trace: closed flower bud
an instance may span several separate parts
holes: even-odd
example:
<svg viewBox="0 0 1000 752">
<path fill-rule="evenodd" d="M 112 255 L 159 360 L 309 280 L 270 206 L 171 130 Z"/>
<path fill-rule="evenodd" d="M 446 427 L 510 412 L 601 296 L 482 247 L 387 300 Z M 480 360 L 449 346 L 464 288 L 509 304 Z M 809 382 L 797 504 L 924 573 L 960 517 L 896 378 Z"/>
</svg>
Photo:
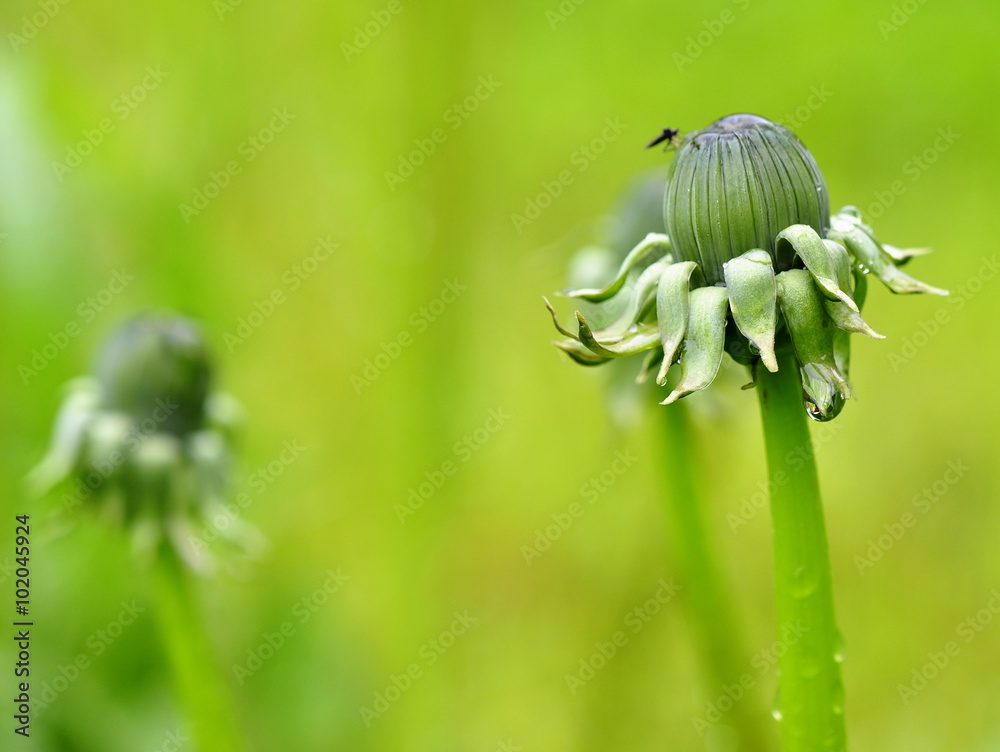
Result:
<svg viewBox="0 0 1000 752">
<path fill-rule="evenodd" d="M 155 314 L 145 314 L 134 318 L 113 332 L 104 345 L 97 360 L 96 369 L 102 407 L 127 414 L 138 422 L 165 413 L 159 420 L 159 430 L 181 435 L 200 429 L 205 421 L 206 402 L 211 384 L 211 368 L 208 351 L 197 324 L 188 318 Z"/>
<path fill-rule="evenodd" d="M 853 393 L 848 380 L 849 332 L 882 339 L 860 316 L 866 274 L 871 273 L 896 293 L 948 294 L 905 274 L 899 266 L 922 251 L 882 245 L 852 205 L 830 216 L 826 185 L 815 159 L 788 129 L 753 114 L 727 116 L 680 141 L 664 194 L 664 233 L 651 232 L 625 257 L 610 283 L 566 292 L 579 301 L 576 330 L 564 327 L 546 300 L 557 330 L 566 338 L 554 343 L 580 364 L 593 366 L 642 352 L 646 354 L 638 379 L 656 374 L 656 384 L 667 385 L 670 368 L 679 364 L 680 376 L 664 405 L 707 387 L 714 379 L 725 351 L 742 365 L 778 370 L 777 348 L 794 347 L 805 409 L 817 421 L 835 418 Z M 668 139 L 677 144 L 675 129 L 667 129 L 652 144 Z"/>
<path fill-rule="evenodd" d="M 789 248 L 777 253 L 777 234 L 791 225 L 807 225 L 823 236 L 829 226 L 829 203 L 826 186 L 818 165 L 803 144 L 788 129 L 755 115 L 741 114 L 724 117 L 704 129 L 689 135 L 678 149 L 672 168 L 663 205 L 667 235 L 671 237 L 674 259 L 697 261 L 709 285 L 724 281 L 723 263 L 752 249 L 763 249 L 771 255 L 776 273 L 792 267 L 794 255 Z"/>
<path fill-rule="evenodd" d="M 147 556 L 164 541 L 192 568 L 204 569 L 214 562 L 207 554 L 206 541 L 222 536 L 247 552 L 260 548 L 260 536 L 254 529 L 222 513 L 230 483 L 230 443 L 240 408 L 229 395 L 211 392 L 212 370 L 207 345 L 194 320 L 168 314 L 141 314 L 111 333 L 95 362 L 95 376 L 72 381 L 58 419 L 50 452 L 27 478 L 34 492 L 40 494 L 65 481 L 76 492 L 63 494 L 63 514 L 73 514 L 78 506 L 91 506 L 130 530 L 134 545 Z M 214 530 L 211 521 L 225 518 L 226 530 Z"/>
</svg>

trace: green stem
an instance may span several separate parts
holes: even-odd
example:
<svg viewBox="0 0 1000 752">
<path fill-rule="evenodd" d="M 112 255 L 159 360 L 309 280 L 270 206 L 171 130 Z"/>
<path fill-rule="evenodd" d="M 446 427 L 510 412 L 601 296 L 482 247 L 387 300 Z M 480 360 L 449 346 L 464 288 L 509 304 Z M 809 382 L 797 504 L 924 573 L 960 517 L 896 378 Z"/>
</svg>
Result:
<svg viewBox="0 0 1000 752">
<path fill-rule="evenodd" d="M 215 663 L 215 656 L 202 624 L 188 580 L 188 574 L 172 549 L 164 545 L 159 551 L 152 570 L 153 602 L 161 637 L 173 676 L 176 691 L 189 723 L 194 749 L 200 752 L 240 752 L 244 747 L 228 692 Z"/>
<path fill-rule="evenodd" d="M 771 373 L 759 367 L 757 374 L 759 395 L 770 480 L 778 633 L 785 652 L 779 659 L 779 699 L 775 716 L 780 718 L 783 752 L 843 752 L 847 746 L 843 710 L 843 688 L 840 669 L 841 652 L 840 637 L 835 623 L 830 562 L 814 455 L 803 405 L 798 363 L 789 345 L 778 349 L 778 372 Z"/>
<path fill-rule="evenodd" d="M 728 588 L 709 540 L 704 519 L 704 501 L 696 474 L 701 466 L 696 455 L 688 412 L 683 404 L 659 410 L 666 453 L 671 459 L 669 466 L 669 493 L 665 496 L 673 530 L 673 547 L 683 588 L 681 593 L 699 642 L 705 668 L 710 701 L 714 703 L 727 687 L 739 686 L 741 677 L 750 670 L 748 654 L 745 650 L 733 604 L 734 600 Z M 744 694 L 723 720 L 735 732 L 738 742 L 733 752 L 762 752 L 766 747 L 760 716 Z"/>
</svg>

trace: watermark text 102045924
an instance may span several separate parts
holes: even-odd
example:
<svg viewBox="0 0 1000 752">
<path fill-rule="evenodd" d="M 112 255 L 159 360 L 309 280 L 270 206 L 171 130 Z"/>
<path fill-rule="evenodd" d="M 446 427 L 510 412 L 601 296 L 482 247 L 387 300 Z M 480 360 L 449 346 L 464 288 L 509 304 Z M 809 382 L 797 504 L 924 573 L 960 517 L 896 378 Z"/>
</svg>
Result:
<svg viewBox="0 0 1000 752">
<path fill-rule="evenodd" d="M 13 700 L 14 706 L 15 733 L 26 737 L 30 735 L 30 688 L 31 644 L 30 629 L 33 624 L 28 620 L 30 601 L 30 528 L 28 515 L 18 515 L 15 519 L 16 523 L 15 536 L 15 618 L 13 622 L 15 644 L 17 651 L 14 673 L 16 684 Z"/>
</svg>

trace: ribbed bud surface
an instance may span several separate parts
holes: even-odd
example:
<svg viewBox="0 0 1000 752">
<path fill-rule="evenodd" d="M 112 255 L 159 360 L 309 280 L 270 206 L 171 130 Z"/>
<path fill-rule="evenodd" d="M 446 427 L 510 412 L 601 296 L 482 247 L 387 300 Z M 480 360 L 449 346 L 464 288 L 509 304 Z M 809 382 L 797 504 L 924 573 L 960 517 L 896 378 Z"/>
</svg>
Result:
<svg viewBox="0 0 1000 752">
<path fill-rule="evenodd" d="M 737 114 L 720 119 L 706 128 L 689 135 L 680 146 L 672 166 L 664 203 L 664 220 L 676 260 L 690 260 L 699 263 L 709 285 L 724 282 L 723 263 L 752 249 L 763 249 L 771 255 L 777 272 L 791 268 L 793 258 L 791 248 L 776 255 L 776 235 L 787 227 L 797 224 L 808 225 L 824 236 L 829 226 L 829 206 L 826 186 L 818 165 L 803 144 L 786 128 L 755 115 Z"/>
</svg>

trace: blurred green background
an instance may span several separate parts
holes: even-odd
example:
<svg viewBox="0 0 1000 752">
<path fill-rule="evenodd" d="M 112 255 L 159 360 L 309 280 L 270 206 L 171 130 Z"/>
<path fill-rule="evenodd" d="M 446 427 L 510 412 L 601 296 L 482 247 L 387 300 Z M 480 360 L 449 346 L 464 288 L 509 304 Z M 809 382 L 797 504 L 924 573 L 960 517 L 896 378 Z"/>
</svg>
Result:
<svg viewBox="0 0 1000 752">
<path fill-rule="evenodd" d="M 30 742 L 13 736 L 10 706 L 4 709 L 3 749 L 100 751 L 173 749 L 185 726 L 171 698 L 151 618 L 143 613 L 110 642 L 101 638 L 126 603 L 148 606 L 149 591 L 123 536 L 84 515 L 66 536 L 42 524 L 46 505 L 25 497 L 23 475 L 44 454 L 63 382 L 82 373 L 107 329 L 136 308 L 171 307 L 203 320 L 220 363 L 220 384 L 246 405 L 241 487 L 254 501 L 242 514 L 269 537 L 270 550 L 241 576 L 200 582 L 201 604 L 252 750 L 698 750 L 708 748 L 691 721 L 724 691 L 703 683 L 680 593 L 634 634 L 623 620 L 675 573 L 663 505 L 671 461 L 659 450 L 653 406 L 638 426 L 622 429 L 607 416 L 603 374 L 578 368 L 548 344 L 554 333 L 539 297 L 561 287 L 572 251 L 601 237 L 605 214 L 636 174 L 668 164 L 669 155 L 641 147 L 665 125 L 692 131 L 729 112 L 751 111 L 792 126 L 822 165 L 834 206 L 858 204 L 886 242 L 936 248 L 912 273 L 953 291 L 951 299 L 897 298 L 873 284 L 865 314 L 887 341 L 855 340 L 852 377 L 859 399 L 817 434 L 840 624 L 845 637 L 848 728 L 853 750 L 1000 750 L 1000 622 L 987 608 L 1000 583 L 995 322 L 999 313 L 995 239 L 1000 10 L 994 2 L 772 2 L 753 0 L 676 3 L 520 0 L 492 5 L 461 2 L 259 3 L 236 0 L 134 4 L 12 0 L 0 9 L 0 358 L 3 600 L 12 601 L 13 514 L 33 513 L 34 685 L 63 688 L 36 718 Z M 691 399 L 713 534 L 735 592 L 755 684 L 746 700 L 767 714 L 777 685 L 773 665 L 756 663 L 775 640 L 767 508 L 733 531 L 732 521 L 766 479 L 755 400 L 737 374 Z M 586 685 L 572 692 L 565 678 L 620 628 L 629 640 Z M 951 639 L 961 650 L 918 695 L 904 703 L 898 688 Z M 522 550 L 575 501 L 586 511 L 529 565 Z M 917 520 L 870 568 L 857 561 L 907 511 Z M 362 714 L 414 663 L 420 675 L 375 719 Z M 450 460 L 455 471 L 401 522 L 400 506 Z M 294 631 L 250 676 L 236 674 L 287 621 Z M 15 654 L 5 639 L 0 653 L 6 698 Z M 335 594 L 318 598 L 330 571 L 350 578 Z M 624 472 L 607 474 L 620 450 L 636 458 Z M 457 612 L 476 620 L 463 634 L 448 633 Z M 967 642 L 960 626 L 983 609 L 980 627 Z M 305 448 L 292 462 L 279 461 L 285 441 Z M 89 667 L 59 682 L 81 654 Z M 248 484 L 272 462 L 263 490 Z M 602 473 L 615 482 L 589 500 Z"/>
</svg>

